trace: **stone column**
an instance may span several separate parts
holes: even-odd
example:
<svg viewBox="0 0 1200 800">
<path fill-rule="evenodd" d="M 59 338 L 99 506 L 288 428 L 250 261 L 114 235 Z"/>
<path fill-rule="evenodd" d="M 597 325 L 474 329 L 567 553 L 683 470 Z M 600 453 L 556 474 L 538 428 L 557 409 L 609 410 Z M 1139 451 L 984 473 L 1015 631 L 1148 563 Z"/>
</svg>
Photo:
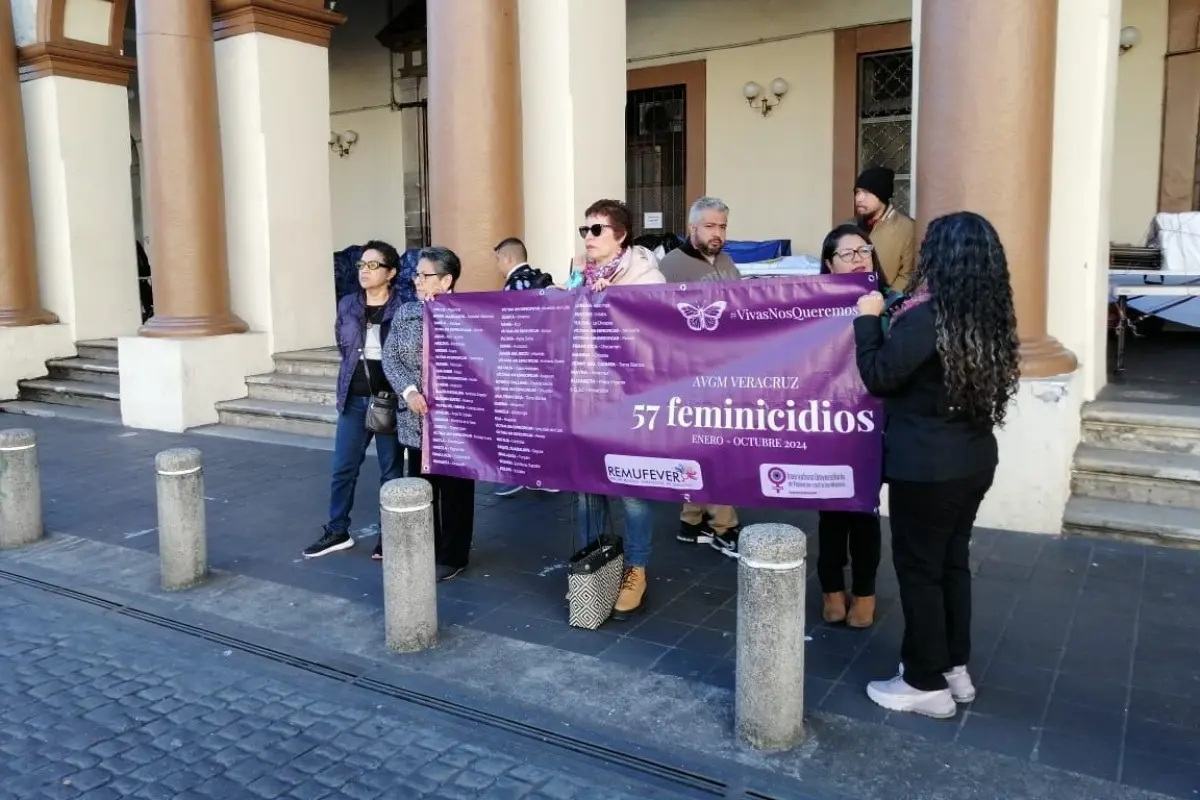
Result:
<svg viewBox="0 0 1200 800">
<path fill-rule="evenodd" d="M 144 159 L 143 172 L 156 314 L 140 330 L 145 337 L 202 337 L 245 332 L 249 327 L 231 312 L 227 259 L 222 161 L 210 3 L 191 0 L 136 0 L 139 90 Z"/>
<path fill-rule="evenodd" d="M 344 21 L 344 16 L 324 10 L 324 0 L 215 0 L 213 7 L 217 82 L 226 201 L 225 214 L 233 311 L 255 330 L 265 331 L 272 354 L 331 345 L 336 306 L 332 265 L 333 242 L 328 141 L 330 121 L 329 65 L 328 48 L 332 28 Z"/>
<path fill-rule="evenodd" d="M 247 396 L 246 375 L 270 372 L 272 364 L 266 332 L 246 333 L 248 325 L 232 312 L 228 264 L 222 151 L 218 109 L 212 5 L 194 0 L 136 0 L 145 214 L 154 289 L 155 315 L 133 336 L 119 338 L 122 420 L 126 426 L 175 431 L 217 422 L 216 402 Z M 295 223 L 298 230 L 315 222 L 303 219 Z"/>
<path fill-rule="evenodd" d="M 17 50 L 14 36 L 12 10 L 8 0 L 0 3 L 0 157 L 5 161 L 0 173 L 0 327 L 18 327 L 39 325 L 58 322 L 57 317 L 41 307 L 36 263 L 34 223 L 23 111 L 18 78 Z"/>
<path fill-rule="evenodd" d="M 124 1 L 95 8 L 106 13 L 76 16 L 69 34 L 87 39 L 67 39 L 50 25 L 51 39 L 21 46 L 21 91 L 25 109 L 40 282 L 47 305 L 57 310 L 75 341 L 107 338 L 135 333 L 141 323 L 131 175 L 131 141 L 128 87 L 135 62 L 122 54 L 126 8 Z"/>
<path fill-rule="evenodd" d="M 503 237 L 523 235 L 520 98 L 519 91 L 517 0 L 439 0 L 427 4 L 428 15 L 430 204 L 433 243 L 451 248 L 462 258 L 463 272 L 459 287 L 461 291 L 498 290 L 502 281 L 494 266 L 493 248 Z"/>
<path fill-rule="evenodd" d="M 1035 378 L 1071 373 L 1076 368 L 1076 357 L 1047 333 L 1048 241 L 1053 130 L 1057 3 L 1040 0 L 922 0 L 920 61 L 919 126 L 917 145 L 918 224 L 921 231 L 936 216 L 965 209 L 985 216 L 996 226 L 1007 252 L 1021 342 L 1023 376 Z"/>
<path fill-rule="evenodd" d="M 627 92 L 626 37 L 626 0 L 519 0 L 521 100 L 525 218 L 525 238 L 533 265 L 565 280 L 570 260 L 582 246 L 576 231 L 587 206 L 601 198 L 624 199 L 626 191 L 625 107 Z M 564 42 L 588 41 L 587 48 L 565 47 Z"/>
</svg>

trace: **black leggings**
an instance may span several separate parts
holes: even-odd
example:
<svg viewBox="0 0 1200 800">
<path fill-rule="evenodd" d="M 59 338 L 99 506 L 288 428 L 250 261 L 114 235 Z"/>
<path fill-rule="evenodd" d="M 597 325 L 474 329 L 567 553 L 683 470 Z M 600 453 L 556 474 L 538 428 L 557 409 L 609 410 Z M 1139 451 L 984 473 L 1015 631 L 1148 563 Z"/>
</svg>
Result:
<svg viewBox="0 0 1200 800">
<path fill-rule="evenodd" d="M 947 688 L 943 674 L 955 667 L 968 665 L 971 647 L 971 577 L 969 561 L 971 534 L 978 509 L 993 480 L 994 469 L 971 477 L 941 482 L 890 481 L 890 522 L 894 563 L 898 581 L 905 625 L 901 653 L 906 683 L 920 690 L 933 691 Z"/>
<path fill-rule="evenodd" d="M 849 560 L 852 579 L 852 594 L 860 598 L 875 595 L 875 580 L 881 556 L 881 530 L 878 516 L 868 513 L 823 511 L 819 513 L 817 573 L 822 592 L 827 594 L 845 591 L 845 568 Z"/>
<path fill-rule="evenodd" d="M 422 477 L 430 483 L 433 494 L 435 556 L 437 564 L 457 568 L 465 568 L 468 564 L 473 536 L 475 482 L 470 479 L 441 475 L 421 473 L 421 451 L 410 449 L 408 455 L 408 477 Z"/>
</svg>

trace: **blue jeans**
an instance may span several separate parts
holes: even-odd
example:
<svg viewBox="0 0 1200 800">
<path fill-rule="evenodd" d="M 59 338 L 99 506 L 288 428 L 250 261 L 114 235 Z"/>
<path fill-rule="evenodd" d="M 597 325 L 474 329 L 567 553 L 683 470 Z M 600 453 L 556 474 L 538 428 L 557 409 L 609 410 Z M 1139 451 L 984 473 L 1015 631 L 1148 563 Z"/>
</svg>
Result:
<svg viewBox="0 0 1200 800">
<path fill-rule="evenodd" d="M 381 483 L 403 476 L 404 466 L 403 450 L 395 435 L 377 435 L 365 429 L 366 414 L 370 398 L 363 396 L 348 396 L 337 422 L 332 468 L 331 494 L 328 530 L 335 533 L 348 533 L 351 522 L 350 515 L 354 500 L 357 481 L 370 441 L 375 440 L 381 475 Z"/>
<path fill-rule="evenodd" d="M 636 498 L 607 498 L 601 495 L 578 494 L 576 500 L 578 526 L 577 535 L 577 549 L 581 549 L 607 529 L 609 523 L 608 514 L 609 502 L 618 502 L 623 505 L 625 521 L 624 541 L 625 565 L 631 567 L 646 567 L 651 553 L 652 539 L 651 510 L 648 501 Z"/>
</svg>

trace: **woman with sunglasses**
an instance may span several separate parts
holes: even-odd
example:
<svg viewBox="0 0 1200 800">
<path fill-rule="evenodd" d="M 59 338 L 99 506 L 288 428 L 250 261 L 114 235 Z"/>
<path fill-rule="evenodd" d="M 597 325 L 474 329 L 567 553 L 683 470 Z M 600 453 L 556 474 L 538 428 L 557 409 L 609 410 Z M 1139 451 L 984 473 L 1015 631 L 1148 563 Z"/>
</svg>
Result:
<svg viewBox="0 0 1200 800">
<path fill-rule="evenodd" d="M 823 620 L 831 624 L 843 623 L 852 628 L 867 628 L 873 624 L 876 609 L 875 582 L 881 555 L 881 528 L 878 514 L 840 511 L 823 511 L 819 513 L 817 571 L 823 598 Z M 821 252 L 821 274 L 872 274 L 876 276 L 876 285 L 892 307 L 903 298 L 902 294 L 888 288 L 881 264 L 867 232 L 857 224 L 849 223 L 836 227 L 825 237 Z M 851 576 L 851 599 L 846 595 L 845 570 L 849 561 Z M 887 315 L 881 319 L 886 330 Z"/>
<path fill-rule="evenodd" d="M 366 242 L 357 265 L 358 282 L 362 290 L 344 296 L 338 303 L 335 327 L 335 336 L 341 359 L 336 387 L 337 419 L 333 459 L 329 518 L 319 539 L 303 551 L 304 558 L 313 558 L 352 547 L 355 543 L 349 532 L 356 485 L 369 443 L 375 440 L 382 482 L 403 476 L 403 452 L 395 434 L 375 434 L 366 429 L 367 408 L 373 395 L 393 391 L 382 366 L 382 348 L 387 339 L 395 312 L 400 305 L 399 293 L 393 290 L 393 282 L 400 268 L 400 255 L 392 245 L 381 241 Z M 381 551 L 378 542 L 372 558 L 381 559 Z"/>
<path fill-rule="evenodd" d="M 582 288 L 597 293 L 613 286 L 660 284 L 665 282 L 654 255 L 647 249 L 631 244 L 632 217 L 624 203 L 613 200 L 598 200 L 585 211 L 585 224 L 578 229 L 585 244 L 585 254 L 574 262 L 568 288 Z M 625 514 L 624 546 L 626 567 L 619 595 L 612 614 L 614 619 L 627 619 L 643 609 L 647 589 L 646 568 L 651 551 L 652 534 L 651 507 L 645 499 L 619 498 Z M 584 547 L 608 526 L 608 497 L 580 493 L 577 499 L 579 548 Z"/>
</svg>

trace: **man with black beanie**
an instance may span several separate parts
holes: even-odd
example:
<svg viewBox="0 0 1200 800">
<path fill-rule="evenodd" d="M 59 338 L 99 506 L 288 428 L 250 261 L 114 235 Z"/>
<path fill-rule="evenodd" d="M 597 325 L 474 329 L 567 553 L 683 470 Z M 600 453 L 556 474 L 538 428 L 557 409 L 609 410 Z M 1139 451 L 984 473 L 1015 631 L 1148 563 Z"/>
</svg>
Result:
<svg viewBox="0 0 1200 800">
<path fill-rule="evenodd" d="M 870 233 L 870 237 L 890 287 L 899 291 L 904 291 L 915 266 L 915 222 L 890 204 L 894 194 L 894 171 L 884 167 L 870 167 L 862 172 L 855 184 L 854 201 L 857 222 Z"/>
</svg>

